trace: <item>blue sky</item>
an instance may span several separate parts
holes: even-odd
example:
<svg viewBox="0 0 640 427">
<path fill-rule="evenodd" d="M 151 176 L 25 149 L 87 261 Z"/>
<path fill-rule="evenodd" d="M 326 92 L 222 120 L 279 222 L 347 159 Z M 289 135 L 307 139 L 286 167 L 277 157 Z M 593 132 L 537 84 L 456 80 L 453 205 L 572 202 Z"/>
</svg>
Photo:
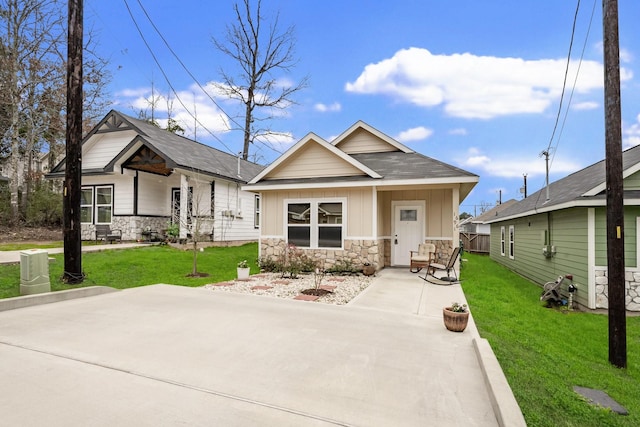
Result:
<svg viewBox="0 0 640 427">
<path fill-rule="evenodd" d="M 462 204 L 461 210 L 473 213 L 482 205 L 495 205 L 501 190 L 503 201 L 522 198 L 523 174 L 527 174 L 529 195 L 544 185 L 545 162 L 540 153 L 551 146 L 551 180 L 555 180 L 605 158 L 602 53 L 602 1 L 582 0 L 577 20 L 563 108 L 553 140 L 577 0 L 410 1 L 288 0 L 263 0 L 263 15 L 270 21 L 279 11 L 280 27 L 296 26 L 298 66 L 289 74 L 275 75 L 283 85 L 309 75 L 309 86 L 294 97 L 298 101 L 272 122 L 272 128 L 286 135 L 256 144 L 251 149 L 261 163 L 269 163 L 310 131 L 330 140 L 360 119 L 421 153 L 480 175 L 480 182 Z M 226 25 L 233 23 L 233 1 L 85 0 L 85 28 L 91 27 L 97 37 L 97 51 L 110 62 L 113 80 L 109 88 L 114 108 L 133 116 L 149 107 L 152 83 L 157 96 L 172 97 L 157 103 L 156 116 L 164 119 L 170 102 L 173 117 L 186 129 L 186 135 L 233 154 L 241 150 L 242 134 L 228 129 L 230 121 L 224 114 L 238 115 L 238 105 L 217 95 L 208 83 L 220 80 L 220 67 L 233 74 L 237 67 L 213 47 L 212 37 L 224 38 Z M 640 144 L 640 39 L 633 30 L 640 12 L 639 1 L 619 0 L 622 81 L 623 147 Z M 140 4 L 190 73 L 197 79 L 197 84 L 178 62 L 147 20 Z M 127 4 L 162 68 L 156 64 L 135 27 L 127 9 Z M 195 125 L 194 114 L 205 127 Z M 210 101 L 213 97 L 224 113 Z"/>
</svg>

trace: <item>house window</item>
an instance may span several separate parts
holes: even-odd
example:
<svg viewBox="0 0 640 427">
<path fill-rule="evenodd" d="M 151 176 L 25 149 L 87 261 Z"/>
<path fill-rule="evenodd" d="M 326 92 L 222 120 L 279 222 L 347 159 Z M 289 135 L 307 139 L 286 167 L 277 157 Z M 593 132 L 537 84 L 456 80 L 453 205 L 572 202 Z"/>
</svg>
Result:
<svg viewBox="0 0 640 427">
<path fill-rule="evenodd" d="M 81 213 L 81 222 L 92 224 L 110 224 L 112 220 L 113 204 L 113 186 L 95 186 L 93 187 L 83 187 L 81 190 L 81 199 L 80 203 Z"/>
<path fill-rule="evenodd" d="M 86 188 L 81 188 L 81 199 L 80 203 L 81 215 L 81 223 L 93 223 L 93 187 Z"/>
<path fill-rule="evenodd" d="M 258 229 L 260 225 L 260 195 L 255 195 L 254 202 L 254 229 Z"/>
<path fill-rule="evenodd" d="M 509 227 L 509 257 L 510 259 L 514 259 L 514 242 L 515 238 L 514 234 L 514 226 L 512 225 L 510 226 Z"/>
<path fill-rule="evenodd" d="M 305 248 L 341 248 L 343 245 L 343 201 L 313 201 L 311 202 L 290 202 L 286 204 L 287 208 L 287 239 L 288 243 Z"/>
<path fill-rule="evenodd" d="M 500 244 L 501 245 L 500 248 L 501 256 L 505 256 L 506 251 L 505 250 L 505 235 L 506 235 L 504 226 L 502 226 L 500 230 L 501 235 Z"/>
</svg>

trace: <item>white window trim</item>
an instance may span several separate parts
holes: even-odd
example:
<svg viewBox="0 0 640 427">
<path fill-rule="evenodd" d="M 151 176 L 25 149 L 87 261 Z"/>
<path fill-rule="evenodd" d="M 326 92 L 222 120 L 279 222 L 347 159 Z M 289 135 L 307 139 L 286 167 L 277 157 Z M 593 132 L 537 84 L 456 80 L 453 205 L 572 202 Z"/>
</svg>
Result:
<svg viewBox="0 0 640 427">
<path fill-rule="evenodd" d="M 84 206 L 91 206 L 91 222 L 83 222 L 83 224 L 111 224 L 113 219 L 114 213 L 114 195 L 115 191 L 113 185 L 89 185 L 81 187 L 81 190 L 91 190 L 91 205 L 84 204 L 86 205 L 81 204 L 81 208 Z M 97 190 L 100 188 L 109 188 L 111 191 L 111 200 L 110 204 L 97 204 Z M 111 208 L 110 221 L 108 222 L 98 222 L 98 207 L 108 206 Z"/>
<path fill-rule="evenodd" d="M 501 257 L 502 255 L 504 257 L 506 252 L 505 249 L 505 243 L 506 245 L 505 238 L 506 232 L 504 226 L 501 226 L 500 231 L 501 235 L 500 248 Z"/>
<path fill-rule="evenodd" d="M 514 260 L 515 256 L 515 226 L 510 224 L 509 229 L 509 258 Z"/>
<path fill-rule="evenodd" d="M 113 206 L 114 190 L 113 186 L 107 185 L 96 185 L 94 188 L 94 224 L 111 224 L 113 217 Z M 99 204 L 97 200 L 98 198 L 97 196 L 98 190 L 98 189 L 107 188 L 111 190 L 110 204 Z M 98 207 L 104 207 L 107 206 L 110 208 L 110 220 L 107 222 L 98 222 Z"/>
<path fill-rule="evenodd" d="M 256 194 L 254 198 L 254 229 L 258 229 L 260 228 L 261 210 L 261 199 L 259 194 Z"/>
<path fill-rule="evenodd" d="M 92 224 L 94 223 L 95 211 L 94 203 L 95 193 L 95 187 L 91 186 L 86 186 L 81 188 L 81 191 L 91 190 L 91 199 L 89 203 L 90 204 L 82 204 L 82 199 L 81 202 L 81 206 L 80 204 L 81 212 L 83 207 L 87 207 L 91 209 L 91 218 L 89 222 L 80 222 L 83 224 Z"/>
<path fill-rule="evenodd" d="M 288 210 L 287 206 L 291 203 L 309 203 L 310 205 L 311 216 L 310 229 L 310 247 L 304 247 L 301 249 L 316 249 L 339 250 L 343 250 L 346 233 L 347 205 L 347 198 L 305 198 L 303 199 L 284 199 L 283 204 L 283 228 L 285 239 L 288 245 Z M 342 228 L 341 239 L 341 243 L 340 247 L 322 247 L 318 246 L 319 232 L 318 234 L 319 225 L 317 221 L 317 213 L 319 203 L 342 203 L 342 224 L 325 224 L 328 226 L 339 226 Z"/>
</svg>

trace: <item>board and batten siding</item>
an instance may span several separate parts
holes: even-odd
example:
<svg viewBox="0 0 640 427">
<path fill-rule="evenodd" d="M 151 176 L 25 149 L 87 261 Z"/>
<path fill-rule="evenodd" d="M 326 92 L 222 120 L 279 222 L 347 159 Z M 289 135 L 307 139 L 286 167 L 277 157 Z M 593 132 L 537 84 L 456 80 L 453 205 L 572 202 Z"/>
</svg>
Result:
<svg viewBox="0 0 640 427">
<path fill-rule="evenodd" d="M 358 129 L 342 141 L 337 145 L 341 150 L 348 154 L 369 153 L 376 153 L 394 151 L 398 149 L 363 129 Z"/>
<path fill-rule="evenodd" d="M 378 215 L 378 235 L 390 237 L 392 233 L 391 214 L 392 216 L 392 201 L 424 201 L 426 205 L 425 214 L 425 239 L 435 238 L 436 239 L 444 238 L 453 239 L 453 233 L 454 222 L 453 189 L 422 189 L 418 190 L 404 190 L 384 191 L 378 192 L 378 202 L 379 206 Z M 459 245 L 455 241 L 454 246 Z"/>
<path fill-rule="evenodd" d="M 346 198 L 346 216 L 342 219 L 346 227 L 346 238 L 370 238 L 374 237 L 373 216 L 373 200 L 371 188 L 356 188 L 354 189 L 339 189 L 264 191 L 261 194 L 262 211 L 261 216 L 262 235 L 285 237 L 284 224 L 286 220 L 286 214 L 284 204 L 286 199 L 304 200 L 342 198 Z"/>
<path fill-rule="evenodd" d="M 365 175 L 362 171 L 344 160 L 338 157 L 325 148 L 315 143 L 307 144 L 294 154 L 282 165 L 271 172 L 264 180 L 275 179 L 314 178 L 321 177 L 348 176 L 354 176 Z"/>
<path fill-rule="evenodd" d="M 82 160 L 82 170 L 102 169 L 118 155 L 132 140 L 137 134 L 133 131 L 118 132 L 94 135 L 90 144 L 83 145 Z"/>
<path fill-rule="evenodd" d="M 171 194 L 167 187 L 171 188 L 171 184 L 167 182 L 167 178 L 157 175 L 148 173 L 140 172 L 138 179 L 138 215 L 170 216 Z M 174 186 L 179 186 L 179 180 Z"/>
<path fill-rule="evenodd" d="M 640 216 L 640 207 L 634 206 L 626 206 L 624 209 L 624 240 L 625 268 L 637 268 L 637 222 L 636 218 Z M 606 223 L 606 208 L 600 207 L 595 209 L 595 266 L 607 266 L 607 246 Z"/>
<path fill-rule="evenodd" d="M 540 285 L 550 281 L 554 281 L 558 276 L 572 274 L 574 278 L 574 283 L 578 285 L 577 301 L 586 306 L 588 302 L 588 257 L 587 208 L 574 208 L 530 216 L 491 224 L 491 240 L 490 255 L 492 259 L 521 275 Z M 509 258 L 509 226 L 514 226 L 514 259 Z M 556 252 L 554 256 L 548 258 L 542 253 L 546 242 L 555 247 Z M 501 227 L 505 228 L 505 255 L 501 256 Z"/>
</svg>

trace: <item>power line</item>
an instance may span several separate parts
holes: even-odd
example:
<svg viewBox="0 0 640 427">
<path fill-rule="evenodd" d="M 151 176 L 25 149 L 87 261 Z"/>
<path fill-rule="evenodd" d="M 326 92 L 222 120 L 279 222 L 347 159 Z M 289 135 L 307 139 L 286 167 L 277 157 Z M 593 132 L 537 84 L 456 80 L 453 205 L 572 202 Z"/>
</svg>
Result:
<svg viewBox="0 0 640 427">
<path fill-rule="evenodd" d="M 235 119 L 222 108 L 203 86 L 183 62 L 158 28 L 143 5 L 141 0 L 136 0 L 150 24 L 161 39 L 169 51 L 174 57 L 199 88 L 224 115 L 239 128 L 242 129 L 242 125 L 238 123 Z M 268 148 L 280 154 L 284 154 L 272 146 L 265 141 L 255 140 Z"/>
<path fill-rule="evenodd" d="M 229 153 L 235 155 L 234 151 L 228 146 L 216 135 L 207 128 L 198 118 L 193 115 L 180 98 L 176 90 L 170 81 L 167 75 L 147 41 L 138 24 L 128 4 L 127 0 L 123 0 L 130 16 L 141 38 L 161 72 L 174 95 L 184 109 L 197 123 L 226 148 Z"/>
<path fill-rule="evenodd" d="M 580 0 L 578 0 L 574 16 L 570 41 L 563 83 L 558 110 L 554 126 L 550 140 L 546 151 L 548 152 L 551 148 L 551 147 L 559 121 L 561 115 L 564 95 L 566 87 L 567 80 L 572 48 L 574 39 L 577 20 L 580 4 Z"/>
<path fill-rule="evenodd" d="M 567 105 L 563 119 L 562 125 L 558 136 L 556 144 L 556 148 L 553 152 L 550 166 L 552 165 L 560 142 L 569 112 L 569 107 L 571 104 L 577 83 L 587 44 L 588 41 L 596 7 L 596 0 L 594 0 L 590 18 L 589 23 L 586 34 L 577 68 L 571 92 Z"/>
</svg>

